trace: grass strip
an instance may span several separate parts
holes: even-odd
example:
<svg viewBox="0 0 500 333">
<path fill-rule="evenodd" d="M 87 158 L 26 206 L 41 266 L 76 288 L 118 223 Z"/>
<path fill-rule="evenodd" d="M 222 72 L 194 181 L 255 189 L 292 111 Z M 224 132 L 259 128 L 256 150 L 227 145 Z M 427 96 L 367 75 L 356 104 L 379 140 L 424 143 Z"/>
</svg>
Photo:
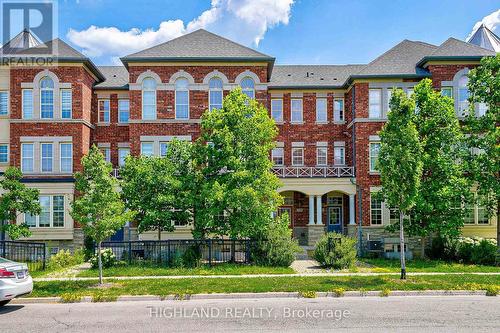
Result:
<svg viewBox="0 0 500 333">
<path fill-rule="evenodd" d="M 267 292 L 314 292 L 329 291 L 333 292 L 337 290 L 348 291 L 386 290 L 482 290 L 500 288 L 500 276 L 462 275 L 418 276 L 409 277 L 406 281 L 399 280 L 396 276 L 361 276 L 327 277 L 313 276 L 309 277 L 271 277 L 208 279 L 156 279 L 134 280 L 107 280 L 108 287 L 104 288 L 97 288 L 97 280 L 75 281 L 55 281 L 35 282 L 34 290 L 30 297 L 42 297 L 66 295 L 70 293 L 82 296 L 115 297 L 122 295 L 180 295 L 206 293 L 225 293 L 248 292 L 260 293 Z"/>
</svg>

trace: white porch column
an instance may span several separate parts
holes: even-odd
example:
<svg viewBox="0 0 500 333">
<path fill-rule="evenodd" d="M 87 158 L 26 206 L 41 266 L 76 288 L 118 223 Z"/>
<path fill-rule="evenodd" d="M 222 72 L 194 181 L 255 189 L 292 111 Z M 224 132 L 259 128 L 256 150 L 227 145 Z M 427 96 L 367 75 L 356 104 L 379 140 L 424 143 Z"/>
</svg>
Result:
<svg viewBox="0 0 500 333">
<path fill-rule="evenodd" d="M 309 196 L 309 225 L 314 225 L 314 196 L 310 195 Z"/>
<path fill-rule="evenodd" d="M 349 197 L 349 224 L 351 225 L 355 225 L 355 196 L 354 194 L 350 194 Z"/>
<path fill-rule="evenodd" d="M 316 196 L 316 206 L 317 204 L 316 213 L 317 213 L 316 224 L 320 225 L 324 224 L 322 222 L 322 199 L 321 201 L 322 196 Z"/>
</svg>

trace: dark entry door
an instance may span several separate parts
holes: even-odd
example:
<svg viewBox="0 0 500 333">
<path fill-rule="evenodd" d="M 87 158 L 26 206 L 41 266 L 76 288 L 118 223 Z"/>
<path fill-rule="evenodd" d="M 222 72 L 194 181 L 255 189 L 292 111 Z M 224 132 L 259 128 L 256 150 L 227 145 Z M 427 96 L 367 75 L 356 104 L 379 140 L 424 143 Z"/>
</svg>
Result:
<svg viewBox="0 0 500 333">
<path fill-rule="evenodd" d="M 342 207 L 340 206 L 333 206 L 328 207 L 328 213 L 327 217 L 328 219 L 328 223 L 327 228 L 328 232 L 335 232 L 342 233 L 343 222 L 342 213 Z"/>
</svg>

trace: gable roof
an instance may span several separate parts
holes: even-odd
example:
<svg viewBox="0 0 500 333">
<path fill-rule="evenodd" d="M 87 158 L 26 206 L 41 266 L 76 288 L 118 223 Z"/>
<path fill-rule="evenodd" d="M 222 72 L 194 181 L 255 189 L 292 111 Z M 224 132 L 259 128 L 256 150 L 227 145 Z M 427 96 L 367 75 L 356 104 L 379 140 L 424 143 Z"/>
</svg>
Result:
<svg viewBox="0 0 500 333">
<path fill-rule="evenodd" d="M 425 56 L 433 52 L 438 47 L 434 45 L 418 41 L 411 41 L 406 39 L 401 42 L 372 61 L 357 73 L 352 76 L 355 78 L 367 78 L 375 76 L 379 77 L 383 76 L 390 77 L 396 76 L 401 77 L 424 77 L 430 74 L 425 70 L 416 66 L 417 62 Z"/>
<path fill-rule="evenodd" d="M 312 89 L 317 88 L 340 88 L 344 86 L 347 80 L 352 74 L 356 73 L 367 65 L 275 65 L 272 72 L 269 84 L 269 88 L 306 88 Z"/>
<path fill-rule="evenodd" d="M 220 36 L 207 31 L 203 29 L 200 29 L 142 51 L 120 58 L 125 63 L 132 61 L 157 60 L 181 61 L 190 60 L 253 60 L 274 61 L 274 58 Z"/>
<path fill-rule="evenodd" d="M 129 73 L 127 69 L 123 66 L 99 66 L 98 68 L 105 78 L 104 82 L 100 83 L 95 86 L 96 89 L 109 89 L 124 90 L 128 90 L 129 84 Z"/>
<path fill-rule="evenodd" d="M 467 42 L 481 47 L 490 50 L 497 52 L 500 52 L 500 37 L 499 37 L 489 29 L 483 23 L 467 41 Z"/>
<path fill-rule="evenodd" d="M 495 52 L 451 37 L 441 44 L 435 51 L 428 55 L 424 57 L 419 61 L 417 65 L 420 66 L 424 65 L 427 62 L 433 60 L 475 60 L 479 61 L 482 57 L 489 56 L 493 56 L 497 54 Z"/>
</svg>

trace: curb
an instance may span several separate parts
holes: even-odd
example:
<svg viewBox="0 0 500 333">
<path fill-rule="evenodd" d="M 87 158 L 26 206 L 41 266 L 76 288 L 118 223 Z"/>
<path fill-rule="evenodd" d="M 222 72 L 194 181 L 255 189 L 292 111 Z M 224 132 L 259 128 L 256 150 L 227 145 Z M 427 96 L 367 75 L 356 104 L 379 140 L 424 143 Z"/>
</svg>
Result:
<svg viewBox="0 0 500 333">
<path fill-rule="evenodd" d="M 345 291 L 342 297 L 333 292 L 318 292 L 314 293 L 314 297 L 304 297 L 302 293 L 298 292 L 280 292 L 258 293 L 247 293 L 215 294 L 169 295 L 164 297 L 152 295 L 125 295 L 117 297 L 116 302 L 153 301 L 194 300 L 224 300 L 247 299 L 262 299 L 285 298 L 332 298 L 355 297 L 385 297 L 381 295 L 381 291 Z M 470 291 L 472 290 L 433 290 L 411 291 L 399 291 L 391 291 L 387 297 L 404 297 L 427 296 L 486 296 L 486 291 L 482 290 Z M 60 297 L 41 297 L 37 298 L 23 298 L 13 299 L 10 304 L 52 304 L 59 303 L 63 304 Z M 92 302 L 92 297 L 86 296 L 81 299 L 79 303 L 88 303 Z"/>
</svg>

